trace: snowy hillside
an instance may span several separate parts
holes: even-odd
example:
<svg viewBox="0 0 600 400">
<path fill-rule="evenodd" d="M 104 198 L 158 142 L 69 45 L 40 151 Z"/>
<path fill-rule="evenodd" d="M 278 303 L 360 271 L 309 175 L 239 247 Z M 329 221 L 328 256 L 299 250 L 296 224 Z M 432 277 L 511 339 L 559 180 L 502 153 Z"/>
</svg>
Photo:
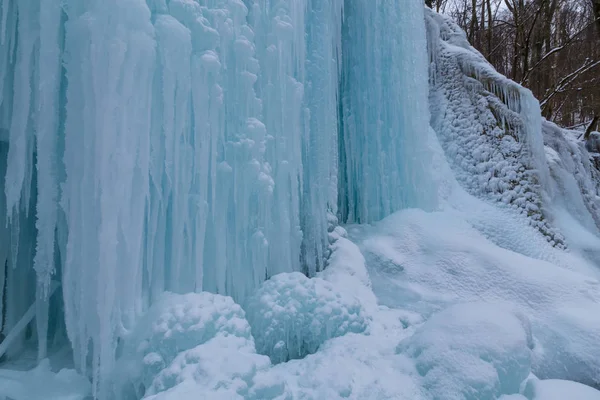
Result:
<svg viewBox="0 0 600 400">
<path fill-rule="evenodd" d="M 9 0 L 0 3 L 0 253 L 1 341 L 0 346 L 0 400 L 68 400 L 305 399 L 509 400 L 600 399 L 600 241 L 600 163 L 576 134 L 541 119 L 538 101 L 527 90 L 497 73 L 468 43 L 463 32 L 447 18 L 423 8 L 422 1 L 267 0 Z"/>
</svg>

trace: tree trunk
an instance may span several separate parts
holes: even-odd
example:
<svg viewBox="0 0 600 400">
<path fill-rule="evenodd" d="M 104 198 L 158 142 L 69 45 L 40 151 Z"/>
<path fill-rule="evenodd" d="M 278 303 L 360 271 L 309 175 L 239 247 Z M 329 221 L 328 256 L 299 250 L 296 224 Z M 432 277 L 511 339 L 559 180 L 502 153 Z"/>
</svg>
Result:
<svg viewBox="0 0 600 400">
<path fill-rule="evenodd" d="M 490 58 L 490 62 L 492 62 L 491 58 L 492 54 L 493 42 L 493 33 L 494 23 L 492 11 L 491 6 L 491 0 L 486 0 L 488 25 L 487 28 L 487 48 L 488 58 Z"/>
<path fill-rule="evenodd" d="M 469 39 L 471 44 L 475 47 L 477 47 L 477 44 L 475 40 L 476 38 L 476 31 L 478 30 L 477 7 L 477 0 L 472 0 L 471 17 L 470 26 Z"/>
<path fill-rule="evenodd" d="M 596 25 L 598 32 L 599 37 L 600 35 L 600 0 L 591 0 L 592 2 L 592 6 L 595 19 Z"/>
<path fill-rule="evenodd" d="M 598 115 L 595 115 L 591 122 L 586 129 L 583 139 L 586 140 L 588 140 L 590 136 L 591 132 L 593 132 L 594 131 L 599 119 L 600 119 Z"/>
</svg>

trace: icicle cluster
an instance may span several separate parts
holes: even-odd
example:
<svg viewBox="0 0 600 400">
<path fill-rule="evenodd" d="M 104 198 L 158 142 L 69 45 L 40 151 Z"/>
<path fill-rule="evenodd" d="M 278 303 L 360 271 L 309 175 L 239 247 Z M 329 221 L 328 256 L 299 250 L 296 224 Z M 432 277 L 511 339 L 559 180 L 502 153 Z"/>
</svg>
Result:
<svg viewBox="0 0 600 400">
<path fill-rule="evenodd" d="M 343 221 L 364 223 L 378 220 L 401 208 L 414 207 L 429 209 L 435 205 L 429 169 L 429 152 L 426 142 L 429 115 L 427 91 L 428 83 L 427 39 L 424 23 L 423 8 L 406 4 L 398 5 L 396 0 L 348 1 L 344 11 L 342 94 L 343 114 L 342 139 L 340 153 L 343 158 L 340 191 L 340 211 Z"/>
<path fill-rule="evenodd" d="M 322 269 L 328 253 L 328 228 L 334 214 L 348 221 L 373 221 L 405 206 L 428 206 L 423 139 L 427 129 L 427 67 L 422 3 L 416 0 L 400 4 L 395 1 L 347 2 L 347 20 L 342 19 L 344 0 L 5 0 L 0 2 L 0 260 L 0 290 L 3 297 L 4 333 L 14 331 L 16 338 L 9 352 L 18 352 L 28 333 L 15 328 L 35 314 L 39 358 L 45 357 L 48 345 L 68 336 L 77 366 L 94 377 L 96 397 L 107 397 L 102 381 L 113 370 L 119 339 L 132 329 L 140 315 L 166 290 L 180 293 L 207 291 L 244 299 L 263 281 L 276 273 L 298 271 L 311 275 Z"/>
<path fill-rule="evenodd" d="M 267 277 L 278 272 L 303 270 L 316 273 L 327 246 L 327 213 L 336 210 L 337 160 L 330 152 L 337 147 L 337 100 L 342 2 L 338 1 L 202 1 L 178 0 L 164 1 L 120 0 L 84 1 L 25 0 L 1 3 L 0 72 L 1 183 L 0 250 L 2 281 L 8 279 L 5 333 L 11 330 L 34 300 L 38 302 L 37 313 L 40 358 L 45 356 L 47 323 L 49 312 L 48 289 L 52 278 L 62 283 L 65 324 L 79 366 L 84 370 L 91 363 L 94 377 L 105 376 L 112 368 L 117 338 L 132 327 L 138 314 L 163 291 L 185 292 L 205 290 L 243 298 Z"/>
</svg>

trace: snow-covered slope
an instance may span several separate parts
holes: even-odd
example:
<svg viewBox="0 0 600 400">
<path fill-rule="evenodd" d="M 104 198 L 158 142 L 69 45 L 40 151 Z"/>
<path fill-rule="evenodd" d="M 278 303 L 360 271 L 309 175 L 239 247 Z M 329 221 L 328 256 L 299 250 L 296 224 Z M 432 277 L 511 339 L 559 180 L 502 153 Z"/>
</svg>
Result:
<svg viewBox="0 0 600 400">
<path fill-rule="evenodd" d="M 552 224 L 544 195 L 550 190 L 550 185 L 541 129 L 541 117 L 538 103 L 530 91 L 509 80 L 495 71 L 482 55 L 469 45 L 464 32 L 447 17 L 428 11 L 427 16 L 431 70 L 431 122 L 458 180 L 469 193 L 509 206 L 530 218 L 532 224 L 540 230 L 554 246 L 564 247 L 564 239 Z"/>
<path fill-rule="evenodd" d="M 496 72 L 480 53 L 469 45 L 464 32 L 449 18 L 428 10 L 426 16 L 431 67 L 430 94 L 431 123 L 457 180 L 466 191 L 478 198 L 489 201 L 499 207 L 513 210 L 527 217 L 531 225 L 540 231 L 552 246 L 562 248 L 586 246 L 586 236 L 597 237 L 600 232 L 600 174 L 595 155 L 588 152 L 584 141 L 580 140 L 580 133 L 565 130 L 541 118 L 537 101 L 529 91 Z M 583 228 L 581 234 L 572 231 L 568 217 Z M 597 255 L 589 254 L 598 263 Z"/>
</svg>

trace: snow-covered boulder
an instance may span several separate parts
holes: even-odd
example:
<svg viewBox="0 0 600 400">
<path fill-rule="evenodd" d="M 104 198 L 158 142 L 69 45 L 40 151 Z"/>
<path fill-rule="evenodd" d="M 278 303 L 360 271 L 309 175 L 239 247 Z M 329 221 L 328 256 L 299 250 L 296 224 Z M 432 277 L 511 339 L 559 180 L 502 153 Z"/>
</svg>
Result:
<svg viewBox="0 0 600 400">
<path fill-rule="evenodd" d="M 590 152 L 596 153 L 600 153 L 600 132 L 596 131 L 592 131 L 590 135 L 586 142 L 586 149 Z"/>
<path fill-rule="evenodd" d="M 213 399 L 240 400 L 248 398 L 248 391 L 253 384 L 253 379 L 257 371 L 267 368 L 270 364 L 268 357 L 257 354 L 252 341 L 242 337 L 228 335 L 220 331 L 216 336 L 204 343 L 192 349 L 180 353 L 173 361 L 170 366 L 160 371 L 154 379 L 146 394 L 153 400 L 180 400 Z"/>
<path fill-rule="evenodd" d="M 198 379 L 207 387 L 234 387 L 233 392 L 244 389 L 242 382 L 248 382 L 255 370 L 270 365 L 268 358 L 257 354 L 249 325 L 242 308 L 229 297 L 204 292 L 181 295 L 166 293 L 152 306 L 136 326 L 134 330 L 126 339 L 124 352 L 115 379 L 120 391 L 133 391 L 136 396 L 156 394 L 170 389 L 181 384 L 197 383 Z M 231 365 L 226 368 L 221 368 L 228 360 Z"/>
<path fill-rule="evenodd" d="M 368 316 L 357 298 L 338 291 L 332 283 L 320 278 L 308 278 L 299 272 L 279 274 L 266 281 L 248 301 L 245 307 L 256 343 L 257 351 L 270 357 L 273 363 L 285 362 L 291 359 L 298 359 L 315 352 L 326 340 L 349 333 L 363 333 L 368 327 Z"/>
</svg>

